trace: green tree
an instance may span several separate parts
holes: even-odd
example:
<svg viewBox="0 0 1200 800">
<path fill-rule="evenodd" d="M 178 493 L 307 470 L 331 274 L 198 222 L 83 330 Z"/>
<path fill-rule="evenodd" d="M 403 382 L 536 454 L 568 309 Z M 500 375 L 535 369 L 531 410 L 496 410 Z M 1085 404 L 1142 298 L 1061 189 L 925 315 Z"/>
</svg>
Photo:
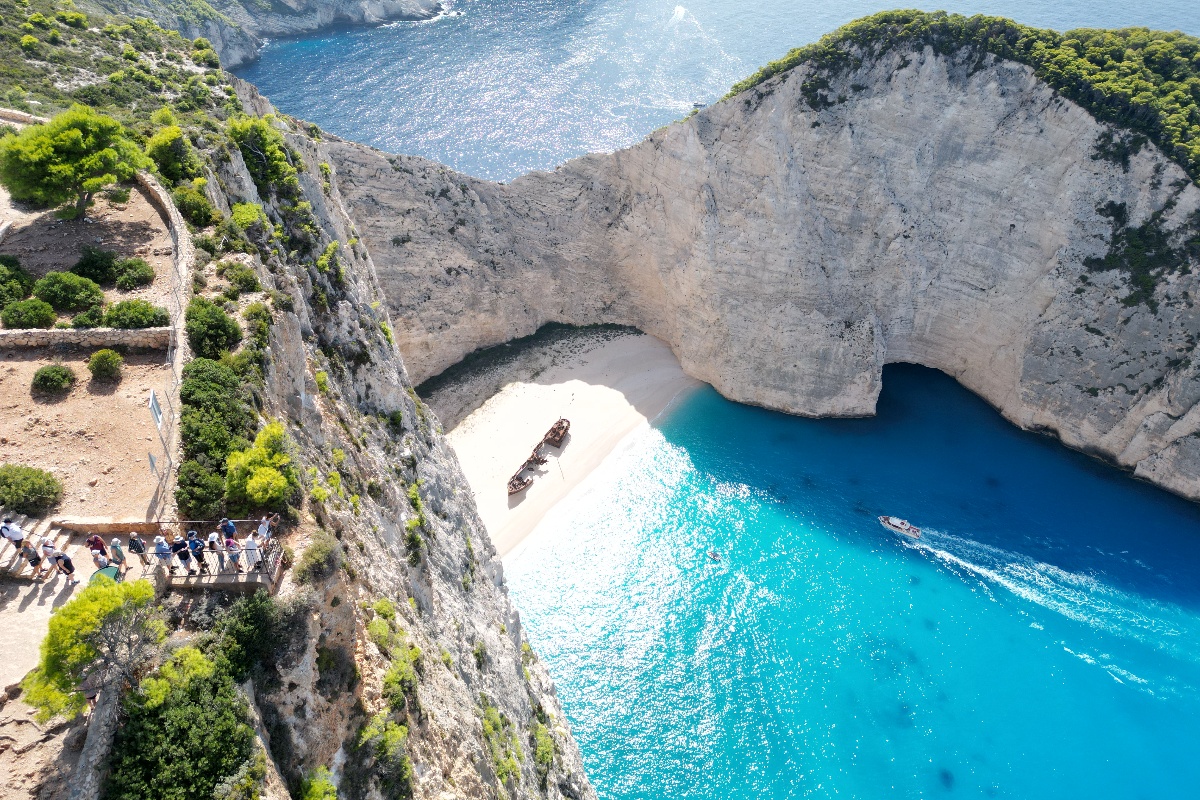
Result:
<svg viewBox="0 0 1200 800">
<path fill-rule="evenodd" d="M 154 134 L 148 141 L 146 149 L 147 154 L 155 163 L 163 177 L 173 183 L 192 178 L 199 174 L 200 163 L 188 139 L 178 125 L 167 125 Z"/>
<path fill-rule="evenodd" d="M 119 719 L 120 697 L 125 686 L 135 680 L 140 671 L 156 660 L 167 631 L 154 601 L 154 587 L 146 580 L 116 583 L 102 576 L 51 615 L 48 634 L 42 642 L 39 663 L 22 682 L 26 701 L 37 709 L 38 719 L 45 720 L 57 715 L 72 715 L 83 709 L 85 701 L 81 686 L 85 681 L 98 691 L 97 703 L 88 725 L 87 736 L 80 757 L 80 764 L 100 764 L 107 758 Z M 100 771 L 82 770 L 73 777 L 71 798 L 98 796 Z"/>
<path fill-rule="evenodd" d="M 95 192 L 107 185 L 132 179 L 138 169 L 148 166 L 149 161 L 126 135 L 120 122 L 84 106 L 77 104 L 45 124 L 29 126 L 17 134 L 0 140 L 0 181 L 16 199 L 46 205 L 61 205 L 73 200 L 76 217 L 83 213 Z"/>
</svg>

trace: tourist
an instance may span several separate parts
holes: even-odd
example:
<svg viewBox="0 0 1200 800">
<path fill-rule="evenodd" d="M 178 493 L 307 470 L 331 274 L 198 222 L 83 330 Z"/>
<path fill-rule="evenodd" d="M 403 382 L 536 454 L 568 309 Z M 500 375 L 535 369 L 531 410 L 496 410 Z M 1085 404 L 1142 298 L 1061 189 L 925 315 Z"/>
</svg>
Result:
<svg viewBox="0 0 1200 800">
<path fill-rule="evenodd" d="M 138 556 L 144 568 L 149 564 L 149 559 L 145 542 L 142 540 L 137 532 L 130 532 L 129 536 L 128 547 L 129 552 Z"/>
<path fill-rule="evenodd" d="M 32 571 L 34 580 L 41 580 L 41 571 L 42 557 L 38 549 L 31 540 L 24 540 L 19 554 L 27 560 Z"/>
<path fill-rule="evenodd" d="M 234 523 L 227 518 L 222 518 L 218 526 L 218 530 L 222 532 L 225 536 L 230 537 L 234 536 L 236 533 L 236 527 Z"/>
<path fill-rule="evenodd" d="M 264 515 L 258 527 L 257 531 L 264 549 L 272 537 L 272 529 L 279 524 L 280 518 L 279 513 L 272 516 Z"/>
<path fill-rule="evenodd" d="M 242 569 L 240 565 L 240 555 L 241 549 L 234 536 L 228 536 L 225 540 L 225 550 L 237 573 L 241 573 Z"/>
<path fill-rule="evenodd" d="M 209 571 L 207 562 L 204 558 L 204 541 L 198 538 L 198 531 L 189 531 L 188 534 L 187 544 L 192 557 L 197 563 L 201 574 L 208 574 Z"/>
<path fill-rule="evenodd" d="M 2 524 L 0 524 L 0 535 L 11 542 L 15 550 L 21 550 L 25 539 L 25 535 L 22 529 L 18 525 L 14 523 L 11 517 L 5 517 Z"/>
<path fill-rule="evenodd" d="M 85 540 L 85 545 L 89 551 L 94 551 L 98 550 L 107 557 L 107 547 L 102 537 L 98 534 L 94 534 Z"/>
<path fill-rule="evenodd" d="M 257 532 L 251 532 L 246 538 L 243 545 L 243 549 L 245 553 L 245 561 L 246 571 L 250 572 L 260 568 L 260 550 L 257 538 Z"/>
<path fill-rule="evenodd" d="M 118 538 L 114 537 L 111 541 L 111 563 L 118 568 L 120 574 L 124 575 L 128 568 L 126 555 Z"/>
<path fill-rule="evenodd" d="M 173 573 L 174 569 L 171 565 L 172 552 L 170 547 L 166 541 L 164 536 L 159 535 L 155 537 L 155 555 L 158 561 L 158 566 L 167 568 Z"/>
<path fill-rule="evenodd" d="M 72 560 L 62 551 L 55 549 L 52 556 L 53 561 L 59 572 L 67 577 L 67 585 L 74 585 L 79 583 L 78 579 L 73 578 L 75 570 Z"/>
<path fill-rule="evenodd" d="M 55 571 L 54 554 L 56 550 L 53 540 L 48 537 L 42 537 L 40 544 L 40 564 L 38 569 L 34 576 L 35 580 L 39 580 L 50 577 Z"/>
<path fill-rule="evenodd" d="M 191 556 L 188 544 L 180 534 L 176 534 L 172 543 L 169 548 L 189 576 L 196 574 L 191 564 Z M 174 567 L 172 566 L 169 571 L 174 575 Z"/>
<path fill-rule="evenodd" d="M 216 561 L 218 573 L 224 573 L 226 566 L 225 555 L 221 545 L 220 534 L 215 531 L 209 534 L 207 541 L 206 558 Z"/>
<path fill-rule="evenodd" d="M 98 571 L 105 568 L 110 565 L 108 558 L 99 550 L 93 549 L 91 552 L 94 564 Z"/>
</svg>

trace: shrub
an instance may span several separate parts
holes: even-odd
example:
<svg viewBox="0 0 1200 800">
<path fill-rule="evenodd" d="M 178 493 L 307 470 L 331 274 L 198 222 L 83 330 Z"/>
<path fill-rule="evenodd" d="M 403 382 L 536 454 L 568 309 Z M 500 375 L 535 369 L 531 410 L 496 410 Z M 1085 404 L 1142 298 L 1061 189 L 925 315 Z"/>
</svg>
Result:
<svg viewBox="0 0 1200 800">
<path fill-rule="evenodd" d="M 240 696 L 228 671 L 193 647 L 183 647 L 153 675 L 144 679 L 124 702 L 125 720 L 114 743 L 112 769 L 105 796 L 136 800 L 158 800 L 162 798 L 211 798 L 218 783 L 236 773 L 253 756 L 254 736 L 245 699 Z"/>
<path fill-rule="evenodd" d="M 117 269 L 116 286 L 123 290 L 130 290 L 152 284 L 156 274 L 154 268 L 143 259 L 134 257 L 119 262 Z"/>
<path fill-rule="evenodd" d="M 338 800 L 336 787 L 333 783 L 330 771 L 324 767 L 318 767 L 309 777 L 305 778 L 302 785 L 301 800 Z"/>
<path fill-rule="evenodd" d="M 12 256 L 0 255 L 0 311 L 11 303 L 19 301 L 29 296 L 34 284 L 33 278 L 24 270 L 20 267 L 18 259 Z"/>
<path fill-rule="evenodd" d="M 222 217 L 205 194 L 193 185 L 184 185 L 172 190 L 172 198 L 184 218 L 190 223 L 198 228 L 204 228 L 219 221 Z M 197 242 L 197 246 L 201 246 L 201 242 Z"/>
<path fill-rule="evenodd" d="M 231 208 L 231 218 L 234 224 L 242 231 L 247 231 L 260 224 L 265 224 L 267 219 L 262 206 L 252 203 L 235 203 Z"/>
<path fill-rule="evenodd" d="M 185 315 L 185 331 L 194 354 L 202 358 L 213 359 L 219 358 L 220 354 L 233 348 L 241 338 L 241 331 L 236 321 L 225 313 L 221 308 L 205 298 L 197 297 L 190 302 Z"/>
<path fill-rule="evenodd" d="M 384 712 L 375 715 L 359 734 L 358 747 L 369 747 L 375 759 L 377 773 L 387 797 L 412 797 L 413 768 L 406 749 L 408 728 L 389 719 Z"/>
<path fill-rule="evenodd" d="M 180 465 L 175 493 L 175 498 L 181 513 L 192 519 L 212 519 L 220 516 L 224 495 L 224 477 L 215 471 L 194 459 L 185 461 Z"/>
<path fill-rule="evenodd" d="M 94 380 L 103 381 L 111 381 L 118 380 L 121 376 L 124 359 L 119 353 L 110 349 L 102 349 L 97 351 L 90 357 L 87 366 Z"/>
<path fill-rule="evenodd" d="M 63 485 L 54 475 L 41 469 L 15 464 L 2 464 L 0 468 L 0 505 L 17 513 L 32 515 L 41 514 L 57 505 L 63 495 Z"/>
<path fill-rule="evenodd" d="M 258 433 L 251 448 L 230 453 L 226 460 L 226 501 L 233 509 L 281 509 L 288 498 L 298 489 L 299 481 L 296 471 L 285 451 L 289 444 L 282 423 L 272 421 Z"/>
<path fill-rule="evenodd" d="M 109 308 L 103 315 L 103 322 L 105 327 L 124 329 L 137 329 L 155 327 L 163 327 L 169 325 L 169 316 L 165 308 L 151 304 L 147 301 L 139 299 L 133 299 L 118 302 Z"/>
<path fill-rule="evenodd" d="M 79 329 L 87 329 L 101 327 L 104 323 L 104 311 L 102 306 L 95 306 L 74 316 L 71 322 L 72 327 Z"/>
<path fill-rule="evenodd" d="M 324 530 L 319 530 L 301 556 L 296 568 L 296 580 L 301 583 L 310 583 L 327 577 L 333 574 L 341 564 L 342 550 L 337 539 Z"/>
<path fill-rule="evenodd" d="M 34 284 L 34 296 L 47 303 L 55 310 L 61 312 L 80 312 L 103 303 L 103 293 L 99 285 L 91 279 L 69 272 L 50 272 Z"/>
<path fill-rule="evenodd" d="M 373 603 L 371 607 L 377 615 L 385 620 L 393 620 L 396 616 L 396 608 L 393 602 L 389 599 L 385 598 L 381 598 Z"/>
<path fill-rule="evenodd" d="M 532 736 L 534 743 L 534 759 L 539 779 L 544 787 L 555 753 L 554 741 L 546 725 L 540 722 L 535 722 L 532 731 Z"/>
<path fill-rule="evenodd" d="M 160 174 L 173 184 L 196 176 L 200 169 L 200 163 L 188 139 L 177 125 L 167 125 L 151 136 L 146 145 L 146 153 L 156 165 Z"/>
<path fill-rule="evenodd" d="M 82 255 L 70 271 L 76 275 L 86 278 L 98 284 L 103 285 L 111 284 L 116 279 L 118 260 L 117 253 L 88 245 L 82 247 Z"/>
<path fill-rule="evenodd" d="M 261 290 L 261 286 L 255 273 L 250 267 L 238 262 L 230 262 L 224 268 L 224 278 L 241 293 L 257 292 Z"/>
<path fill-rule="evenodd" d="M 70 367 L 59 364 L 42 366 L 35 372 L 32 382 L 33 390 L 47 394 L 59 394 L 64 393 L 72 387 L 76 380 L 76 376 Z"/>
<path fill-rule="evenodd" d="M 9 303 L 0 314 L 0 319 L 6 328 L 19 329 L 46 328 L 53 328 L 58 316 L 49 304 L 39 299 L 28 299 Z"/>
</svg>

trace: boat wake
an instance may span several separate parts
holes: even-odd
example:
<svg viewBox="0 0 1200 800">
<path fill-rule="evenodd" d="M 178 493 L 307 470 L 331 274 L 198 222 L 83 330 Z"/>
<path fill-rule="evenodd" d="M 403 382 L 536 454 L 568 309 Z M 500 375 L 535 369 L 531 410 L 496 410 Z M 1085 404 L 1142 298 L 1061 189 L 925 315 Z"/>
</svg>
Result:
<svg viewBox="0 0 1200 800">
<path fill-rule="evenodd" d="M 1200 664 L 1200 626 L 1195 615 L 1180 607 L 1117 589 L 1092 575 L 1063 569 L 1016 552 L 1009 551 L 945 532 L 926 528 L 919 540 L 905 538 L 900 543 L 905 547 L 928 554 L 952 572 L 998 601 L 997 589 L 1065 618 L 1129 642 L 1135 642 L 1172 658 Z M 1112 663 L 1113 657 L 1110 653 L 1089 654 L 1075 651 L 1065 640 L 1061 645 L 1072 655 L 1103 667 L 1117 680 L 1144 686 L 1147 682 Z M 1045 626 L 1035 618 L 1030 626 L 1039 629 Z"/>
</svg>

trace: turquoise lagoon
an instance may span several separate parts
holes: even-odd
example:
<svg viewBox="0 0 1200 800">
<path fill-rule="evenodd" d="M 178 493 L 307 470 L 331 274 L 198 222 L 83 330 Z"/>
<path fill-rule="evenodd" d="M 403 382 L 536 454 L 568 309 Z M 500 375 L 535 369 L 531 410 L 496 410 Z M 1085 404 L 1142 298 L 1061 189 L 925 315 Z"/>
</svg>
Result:
<svg viewBox="0 0 1200 800">
<path fill-rule="evenodd" d="M 666 798 L 1191 798 L 1200 788 L 1200 509 L 1040 436 L 1020 432 L 945 375 L 913 366 L 892 366 L 874 419 L 812 421 L 733 404 L 704 388 L 678 404 L 561 503 L 507 567 L 509 584 L 536 649 L 549 668 L 602 800 Z M 759 65 L 856 17 L 888 7 L 875 2 L 606 0 L 449 0 L 458 15 L 271 43 L 260 62 L 241 70 L 283 110 L 344 136 L 394 151 L 430 157 L 480 177 L 504 180 L 587 152 L 621 147 L 720 95 Z M 1054 29 L 1143 25 L 1200 34 L 1200 7 L 1192 0 L 1148 2 L 1006 0 L 940 4 L 951 11 L 1000 14 Z M 877 525 L 877 514 L 903 515 L 926 529 L 920 542 L 900 540 Z"/>
<path fill-rule="evenodd" d="M 875 419 L 809 421 L 731 403 L 705 387 L 672 408 L 556 508 L 507 567 L 509 584 L 536 650 L 547 663 L 599 794 L 604 799 L 832 797 L 1195 798 L 1200 777 L 1200 509 L 1041 436 L 1019 431 L 947 376 L 917 366 L 890 366 Z M 918 543 L 884 531 L 878 514 L 902 515 L 925 529 Z"/>
</svg>

